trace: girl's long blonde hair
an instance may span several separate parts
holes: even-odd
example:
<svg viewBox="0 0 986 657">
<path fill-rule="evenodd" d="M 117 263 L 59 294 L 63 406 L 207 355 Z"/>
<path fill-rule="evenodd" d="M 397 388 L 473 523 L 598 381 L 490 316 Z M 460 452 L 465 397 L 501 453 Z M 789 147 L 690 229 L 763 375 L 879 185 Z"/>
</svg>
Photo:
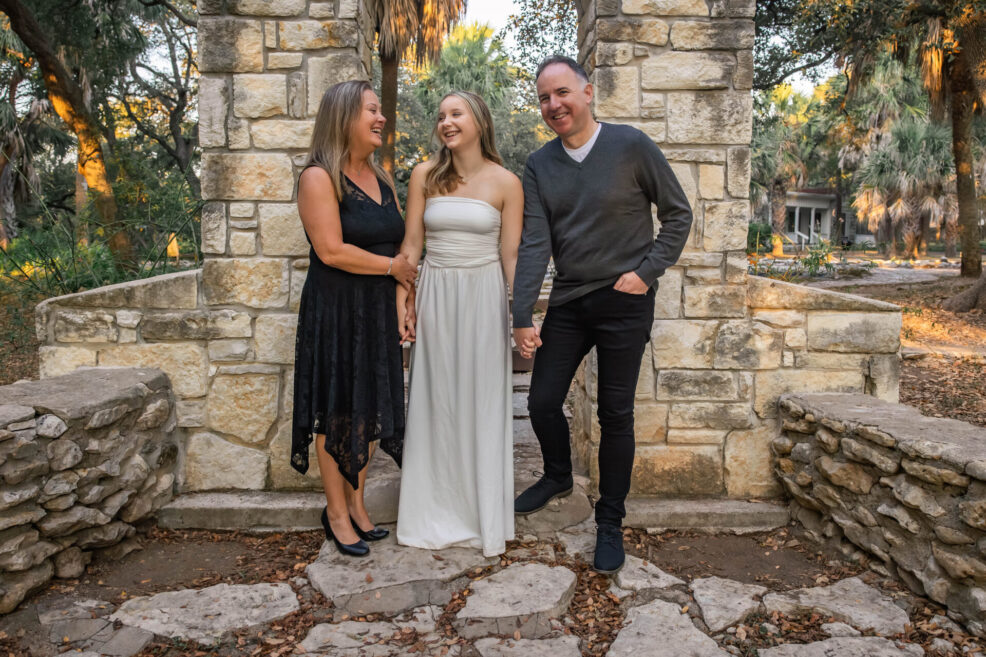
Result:
<svg viewBox="0 0 986 657">
<path fill-rule="evenodd" d="M 426 197 L 448 194 L 464 181 L 455 169 L 450 149 L 440 141 L 438 122 L 436 118 L 433 139 L 441 144 L 439 149 L 432 157 L 435 163 L 428 171 L 424 187 Z M 453 95 L 463 100 L 469 108 L 479 131 L 482 157 L 497 164 L 502 164 L 502 160 L 496 148 L 493 120 L 490 110 L 481 96 L 469 91 L 453 91 L 442 97 L 442 102 Z"/>
<path fill-rule="evenodd" d="M 343 168 L 350 153 L 349 137 L 352 125 L 362 112 L 363 95 L 366 90 L 373 91 L 370 83 L 363 80 L 350 80 L 330 86 L 323 95 L 316 118 L 307 162 L 306 166 L 318 166 L 328 173 L 335 187 L 337 199 L 341 201 L 344 193 L 348 188 L 343 175 Z M 368 162 L 378 178 L 382 180 L 395 192 L 393 182 L 389 174 L 376 162 L 372 154 Z"/>
</svg>

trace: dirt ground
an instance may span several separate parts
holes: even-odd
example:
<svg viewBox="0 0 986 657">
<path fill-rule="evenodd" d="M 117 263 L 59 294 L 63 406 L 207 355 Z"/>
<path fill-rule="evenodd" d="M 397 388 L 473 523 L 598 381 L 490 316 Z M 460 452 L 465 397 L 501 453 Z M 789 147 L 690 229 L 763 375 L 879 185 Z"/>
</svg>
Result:
<svg viewBox="0 0 986 657">
<path fill-rule="evenodd" d="M 0 285 L 0 385 L 6 385 L 25 378 L 34 379 L 38 378 L 38 342 L 35 336 L 33 310 L 39 298 L 18 296 Z"/>
</svg>

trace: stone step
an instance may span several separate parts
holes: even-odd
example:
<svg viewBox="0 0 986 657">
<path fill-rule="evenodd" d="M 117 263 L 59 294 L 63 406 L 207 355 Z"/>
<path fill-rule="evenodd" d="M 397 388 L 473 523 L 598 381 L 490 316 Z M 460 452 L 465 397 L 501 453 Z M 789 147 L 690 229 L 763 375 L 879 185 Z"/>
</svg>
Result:
<svg viewBox="0 0 986 657">
<path fill-rule="evenodd" d="M 321 528 L 319 516 L 325 504 L 322 492 L 241 491 L 237 492 L 212 492 L 183 494 L 156 513 L 159 526 L 172 529 L 236 530 L 257 532 L 274 531 L 298 531 Z M 625 526 L 674 530 L 696 530 L 714 533 L 749 533 L 769 530 L 785 525 L 789 519 L 788 508 L 782 504 L 736 500 L 689 500 L 632 498 L 627 500 Z M 369 513 L 380 524 L 396 522 L 399 477 L 391 474 L 368 480 L 365 499 Z M 582 521 L 581 500 L 573 497 L 564 508 L 573 505 L 572 521 Z M 524 521 L 518 524 L 521 530 L 534 532 Z M 552 526 L 553 531 L 563 527 Z"/>
<path fill-rule="evenodd" d="M 736 500 L 663 499 L 657 498 L 637 497 L 626 499 L 627 516 L 624 521 L 625 526 L 664 530 L 690 530 L 712 533 L 730 533 L 741 534 L 767 531 L 786 525 L 791 518 L 787 505 L 779 502 Z"/>
</svg>

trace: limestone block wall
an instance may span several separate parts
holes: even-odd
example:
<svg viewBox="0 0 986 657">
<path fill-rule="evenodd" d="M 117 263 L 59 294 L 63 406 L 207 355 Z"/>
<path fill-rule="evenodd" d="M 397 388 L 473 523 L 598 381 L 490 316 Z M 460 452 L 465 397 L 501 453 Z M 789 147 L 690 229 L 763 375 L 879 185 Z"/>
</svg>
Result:
<svg viewBox="0 0 986 657">
<path fill-rule="evenodd" d="M 88 369 L 41 381 L 23 382 L 0 387 L 0 615 L 13 610 L 29 593 L 54 577 L 74 578 L 82 574 L 94 551 L 117 557 L 133 548 L 127 539 L 135 532 L 133 525 L 172 499 L 178 454 L 174 402 L 168 378 L 158 369 Z"/>
<path fill-rule="evenodd" d="M 636 421 L 637 450 L 632 495 L 760 497 L 781 492 L 770 468 L 768 442 L 776 432 L 775 402 L 785 390 L 827 390 L 868 391 L 896 401 L 900 318 L 899 309 L 892 305 L 748 277 L 745 249 L 749 218 L 750 142 L 752 131 L 752 57 L 754 0 L 588 0 L 580 4 L 580 59 L 591 73 L 596 93 L 595 113 L 600 120 L 635 125 L 658 143 L 682 185 L 694 212 L 693 228 L 681 260 L 660 279 L 652 338 L 644 357 L 637 392 Z M 595 354 L 591 354 L 579 372 L 575 388 L 574 449 L 595 479 L 599 437 L 595 400 Z"/>
<path fill-rule="evenodd" d="M 916 409 L 857 394 L 798 394 L 781 398 L 781 431 L 772 441 L 775 472 L 792 498 L 792 514 L 816 540 L 849 543 L 875 559 L 871 566 L 898 576 L 914 591 L 947 606 L 953 617 L 966 622 L 975 635 L 986 635 L 986 429 L 954 420 L 924 417 Z"/>
</svg>

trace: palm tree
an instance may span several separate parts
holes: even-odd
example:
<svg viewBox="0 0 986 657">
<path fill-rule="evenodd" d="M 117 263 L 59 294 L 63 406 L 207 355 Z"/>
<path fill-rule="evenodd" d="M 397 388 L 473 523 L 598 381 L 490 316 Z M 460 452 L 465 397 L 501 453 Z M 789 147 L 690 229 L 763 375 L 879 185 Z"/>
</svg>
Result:
<svg viewBox="0 0 986 657">
<path fill-rule="evenodd" d="M 399 64 L 405 55 L 412 56 L 416 64 L 437 61 L 444 40 L 451 28 L 465 12 L 466 0 L 368 0 L 367 10 L 376 27 L 378 38 L 378 52 L 381 64 L 381 98 L 382 112 L 388 119 L 383 132 L 382 164 L 388 172 L 393 173 L 394 166 L 398 72 Z"/>
</svg>

